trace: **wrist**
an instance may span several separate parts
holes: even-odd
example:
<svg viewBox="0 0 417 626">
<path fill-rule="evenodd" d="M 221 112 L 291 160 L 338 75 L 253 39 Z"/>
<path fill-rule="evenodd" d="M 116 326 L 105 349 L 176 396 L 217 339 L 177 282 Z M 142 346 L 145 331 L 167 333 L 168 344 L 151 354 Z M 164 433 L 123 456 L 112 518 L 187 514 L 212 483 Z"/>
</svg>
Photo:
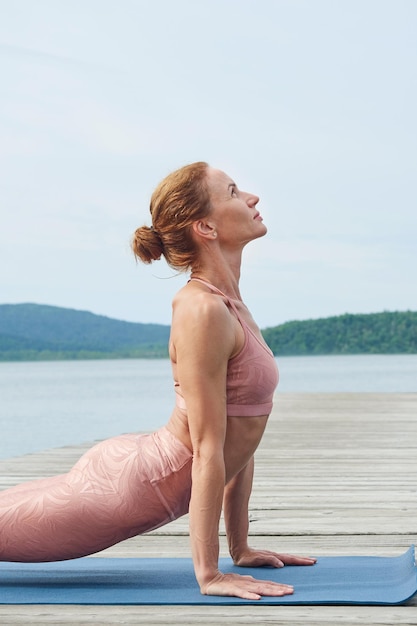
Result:
<svg viewBox="0 0 417 626">
<path fill-rule="evenodd" d="M 230 546 L 229 551 L 231 557 L 234 563 L 237 563 L 242 557 L 243 556 L 249 552 L 250 552 L 250 548 L 247 542 L 245 542 L 238 545 L 236 545 Z"/>
<path fill-rule="evenodd" d="M 195 568 L 195 573 L 197 581 L 202 592 L 203 592 L 206 587 L 218 577 L 221 576 L 220 572 L 217 567 L 213 569 L 211 568 L 209 569 L 204 569 L 196 570 Z"/>
</svg>

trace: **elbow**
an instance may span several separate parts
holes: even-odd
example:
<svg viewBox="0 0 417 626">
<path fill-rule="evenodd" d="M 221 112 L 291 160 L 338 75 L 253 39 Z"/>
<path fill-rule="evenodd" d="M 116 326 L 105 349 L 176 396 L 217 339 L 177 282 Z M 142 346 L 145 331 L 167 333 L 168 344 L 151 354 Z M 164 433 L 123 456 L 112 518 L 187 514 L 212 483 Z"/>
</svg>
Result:
<svg viewBox="0 0 417 626">
<path fill-rule="evenodd" d="M 223 446 L 217 445 L 208 445 L 204 442 L 200 442 L 196 445 L 193 445 L 193 462 L 200 465 L 224 465 L 224 450 Z"/>
<path fill-rule="evenodd" d="M 223 450 L 206 449 L 199 446 L 197 449 L 193 451 L 193 465 L 192 470 L 194 475 L 199 474 L 204 474 L 214 479 L 221 476 L 221 478 L 224 485 L 225 480 L 225 464 Z"/>
</svg>

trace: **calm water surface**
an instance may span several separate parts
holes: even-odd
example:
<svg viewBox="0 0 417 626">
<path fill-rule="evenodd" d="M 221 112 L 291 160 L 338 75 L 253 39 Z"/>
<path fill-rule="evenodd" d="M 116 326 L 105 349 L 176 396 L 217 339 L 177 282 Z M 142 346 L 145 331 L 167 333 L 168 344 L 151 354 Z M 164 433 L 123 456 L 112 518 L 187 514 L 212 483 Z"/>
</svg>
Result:
<svg viewBox="0 0 417 626">
<path fill-rule="evenodd" d="M 164 424 L 169 416 L 175 401 L 169 360 L 137 360 L 76 361 L 0 363 L 0 459 L 63 445 L 80 443 L 112 436 L 125 432 L 152 430 Z M 359 356 L 279 357 L 280 380 L 279 391 L 286 392 L 417 392 L 417 355 L 363 355 Z"/>
</svg>

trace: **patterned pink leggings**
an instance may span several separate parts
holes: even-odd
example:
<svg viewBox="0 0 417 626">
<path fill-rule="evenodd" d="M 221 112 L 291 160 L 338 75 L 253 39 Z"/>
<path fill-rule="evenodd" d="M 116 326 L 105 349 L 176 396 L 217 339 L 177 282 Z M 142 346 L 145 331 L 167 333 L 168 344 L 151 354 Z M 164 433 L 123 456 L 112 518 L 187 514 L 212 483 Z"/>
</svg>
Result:
<svg viewBox="0 0 417 626">
<path fill-rule="evenodd" d="M 94 553 L 130 537 L 152 530 L 187 513 L 190 499 L 192 453 L 165 427 L 150 435 L 131 434 L 115 437 L 99 443 L 82 456 L 67 474 L 28 482 L 0 492 L 0 561 L 38 562 L 71 559 Z"/>
</svg>

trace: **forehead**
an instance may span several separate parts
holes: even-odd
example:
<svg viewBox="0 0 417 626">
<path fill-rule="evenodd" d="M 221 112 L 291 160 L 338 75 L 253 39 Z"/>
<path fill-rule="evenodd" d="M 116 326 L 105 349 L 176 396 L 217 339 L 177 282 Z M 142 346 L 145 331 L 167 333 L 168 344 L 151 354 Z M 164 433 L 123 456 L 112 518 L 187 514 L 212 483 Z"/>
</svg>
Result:
<svg viewBox="0 0 417 626">
<path fill-rule="evenodd" d="M 208 186 L 210 194 L 224 193 L 228 191 L 229 186 L 235 184 L 233 180 L 224 172 L 218 169 L 213 168 L 209 167 L 207 172 L 207 176 Z"/>
</svg>

